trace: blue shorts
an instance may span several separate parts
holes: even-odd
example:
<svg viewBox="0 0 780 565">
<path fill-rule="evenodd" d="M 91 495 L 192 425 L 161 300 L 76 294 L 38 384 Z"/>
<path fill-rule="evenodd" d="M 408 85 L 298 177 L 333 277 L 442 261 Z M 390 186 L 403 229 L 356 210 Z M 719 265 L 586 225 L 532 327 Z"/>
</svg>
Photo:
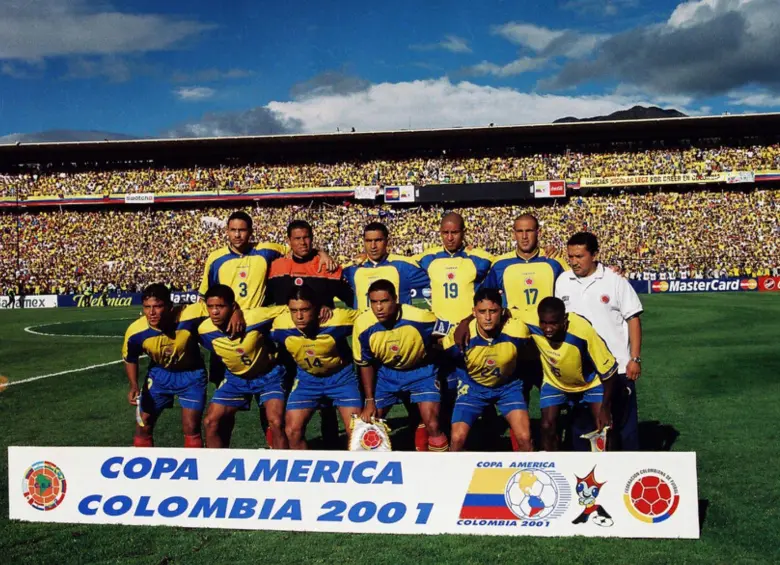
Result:
<svg viewBox="0 0 780 565">
<path fill-rule="evenodd" d="M 150 367 L 141 391 L 140 402 L 141 411 L 153 415 L 157 415 L 165 409 L 173 406 L 174 397 L 178 397 L 180 405 L 184 408 L 202 411 L 205 405 L 207 385 L 208 380 L 205 369 L 198 369 L 191 371 L 170 371 L 157 365 Z"/>
<path fill-rule="evenodd" d="M 404 397 L 408 394 L 412 403 L 431 402 L 440 402 L 441 398 L 440 387 L 435 366 L 431 364 L 407 371 L 400 371 L 381 366 L 378 371 L 375 394 L 375 402 L 378 409 L 388 408 L 402 401 Z"/>
<path fill-rule="evenodd" d="M 455 404 L 452 417 L 452 423 L 465 423 L 471 427 L 483 412 L 486 407 L 493 405 L 497 406 L 501 415 L 505 417 L 511 412 L 515 410 L 527 411 L 527 405 L 523 393 L 523 380 L 513 380 L 495 387 L 488 387 L 478 383 L 467 375 L 463 375 L 459 381 L 458 394 Z"/>
<path fill-rule="evenodd" d="M 591 389 L 581 392 L 575 393 L 563 391 L 547 382 L 543 382 L 540 392 L 540 409 L 567 404 L 572 406 L 576 404 L 589 404 L 602 402 L 603 398 L 603 385 L 601 384 Z"/>
<path fill-rule="evenodd" d="M 324 400 L 331 400 L 336 407 L 349 407 L 362 408 L 363 404 L 356 375 L 352 363 L 340 371 L 332 375 L 322 377 L 314 376 L 304 371 L 298 371 L 287 402 L 287 410 L 306 409 L 318 409 Z"/>
<path fill-rule="evenodd" d="M 268 401 L 274 399 L 285 400 L 283 381 L 286 372 L 283 366 L 277 365 L 269 372 L 251 379 L 244 379 L 226 370 L 224 378 L 212 397 L 211 402 L 218 404 L 237 408 L 241 410 L 249 410 L 251 406 L 251 401 L 253 397 L 259 406 Z"/>
</svg>

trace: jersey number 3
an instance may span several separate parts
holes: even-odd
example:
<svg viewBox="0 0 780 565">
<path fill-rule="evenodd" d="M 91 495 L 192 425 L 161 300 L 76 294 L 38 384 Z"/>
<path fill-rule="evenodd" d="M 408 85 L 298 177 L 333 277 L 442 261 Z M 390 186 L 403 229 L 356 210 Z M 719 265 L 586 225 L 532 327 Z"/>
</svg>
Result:
<svg viewBox="0 0 780 565">
<path fill-rule="evenodd" d="M 240 290 L 239 295 L 242 298 L 247 296 L 248 292 L 248 287 L 247 283 L 243 282 L 242 282 L 238 285 Z"/>
</svg>

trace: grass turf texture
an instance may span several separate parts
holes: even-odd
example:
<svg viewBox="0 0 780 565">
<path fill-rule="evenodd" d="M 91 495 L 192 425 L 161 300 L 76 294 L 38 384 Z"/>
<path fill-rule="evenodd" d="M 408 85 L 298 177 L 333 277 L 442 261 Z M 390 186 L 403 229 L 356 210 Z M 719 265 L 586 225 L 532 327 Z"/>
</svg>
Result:
<svg viewBox="0 0 780 565">
<path fill-rule="evenodd" d="M 642 438 L 659 448 L 697 452 L 703 528 L 700 541 L 450 536 L 395 536 L 199 530 L 177 528 L 31 524 L 8 521 L 7 445 L 131 445 L 133 410 L 125 401 L 126 383 L 122 363 L 10 387 L 0 394 L 0 552 L 3 563 L 328 563 L 417 564 L 509 562 L 538 563 L 780 563 L 780 486 L 778 482 L 780 399 L 777 321 L 780 317 L 780 301 L 776 295 L 746 294 L 645 296 L 643 365 L 645 372 L 639 386 Z M 1 311 L 0 316 L 0 372 L 12 381 L 117 360 L 122 338 L 45 337 L 23 332 L 28 325 L 57 324 L 34 328 L 43 333 L 121 335 L 138 308 L 118 309 Z M 256 408 L 250 414 L 239 414 L 233 446 L 239 448 L 263 447 Z M 176 409 L 163 415 L 155 437 L 159 446 L 181 446 L 181 436 Z M 308 428 L 312 440 L 320 433 L 316 419 Z"/>
</svg>

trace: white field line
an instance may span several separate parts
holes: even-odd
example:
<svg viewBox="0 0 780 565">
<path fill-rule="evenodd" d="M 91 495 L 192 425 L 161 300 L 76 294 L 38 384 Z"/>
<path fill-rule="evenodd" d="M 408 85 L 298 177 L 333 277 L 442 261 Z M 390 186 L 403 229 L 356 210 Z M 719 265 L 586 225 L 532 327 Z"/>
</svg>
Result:
<svg viewBox="0 0 780 565">
<path fill-rule="evenodd" d="M 0 392 L 5 388 L 36 381 L 43 379 L 74 373 L 88 371 L 97 368 L 123 363 L 123 359 L 88 366 L 44 375 L 37 376 L 5 383 L 4 385 L 0 384 Z"/>
<path fill-rule="evenodd" d="M 75 320 L 71 321 L 32 325 L 24 328 L 25 332 L 35 335 L 49 337 L 68 337 L 91 338 L 120 338 L 125 337 L 122 335 L 105 335 L 83 334 L 64 334 L 40 332 L 33 329 L 34 328 L 41 328 L 70 323 L 79 322 L 111 321 L 109 320 Z M 132 320 L 136 318 L 121 318 L 116 320 Z"/>
</svg>

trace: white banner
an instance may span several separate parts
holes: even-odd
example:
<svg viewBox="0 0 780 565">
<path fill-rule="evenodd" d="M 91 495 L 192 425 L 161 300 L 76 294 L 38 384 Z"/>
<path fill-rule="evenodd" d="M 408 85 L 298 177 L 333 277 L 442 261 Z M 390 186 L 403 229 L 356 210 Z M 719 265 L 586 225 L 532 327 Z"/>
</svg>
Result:
<svg viewBox="0 0 780 565">
<path fill-rule="evenodd" d="M 19 309 L 22 304 L 22 299 L 23 297 L 23 308 L 28 309 L 55 308 L 58 306 L 57 295 L 26 295 L 22 297 L 17 296 L 15 297 L 13 307 Z M 0 296 L 0 309 L 7 309 L 11 307 L 11 301 L 9 296 Z"/>
<path fill-rule="evenodd" d="M 379 186 L 354 186 L 355 193 L 354 198 L 360 200 L 374 200 L 378 192 Z"/>
<path fill-rule="evenodd" d="M 565 181 L 561 180 L 554 180 L 550 181 L 534 181 L 534 198 L 566 197 L 566 190 Z"/>
<path fill-rule="evenodd" d="M 695 453 L 470 453 L 448 454 L 416 453 L 300 452 L 268 450 L 210 450 L 64 447 L 9 447 L 9 518 L 37 522 L 181 526 L 186 527 L 366 533 L 624 537 L 651 538 L 699 538 L 698 498 Z"/>
<path fill-rule="evenodd" d="M 154 203 L 154 193 L 134 193 L 132 194 L 124 194 L 124 200 L 126 204 L 141 204 Z"/>
<path fill-rule="evenodd" d="M 755 173 L 746 171 L 734 171 L 725 173 L 725 177 L 726 183 L 730 184 L 747 183 L 751 183 L 755 182 Z"/>
</svg>

